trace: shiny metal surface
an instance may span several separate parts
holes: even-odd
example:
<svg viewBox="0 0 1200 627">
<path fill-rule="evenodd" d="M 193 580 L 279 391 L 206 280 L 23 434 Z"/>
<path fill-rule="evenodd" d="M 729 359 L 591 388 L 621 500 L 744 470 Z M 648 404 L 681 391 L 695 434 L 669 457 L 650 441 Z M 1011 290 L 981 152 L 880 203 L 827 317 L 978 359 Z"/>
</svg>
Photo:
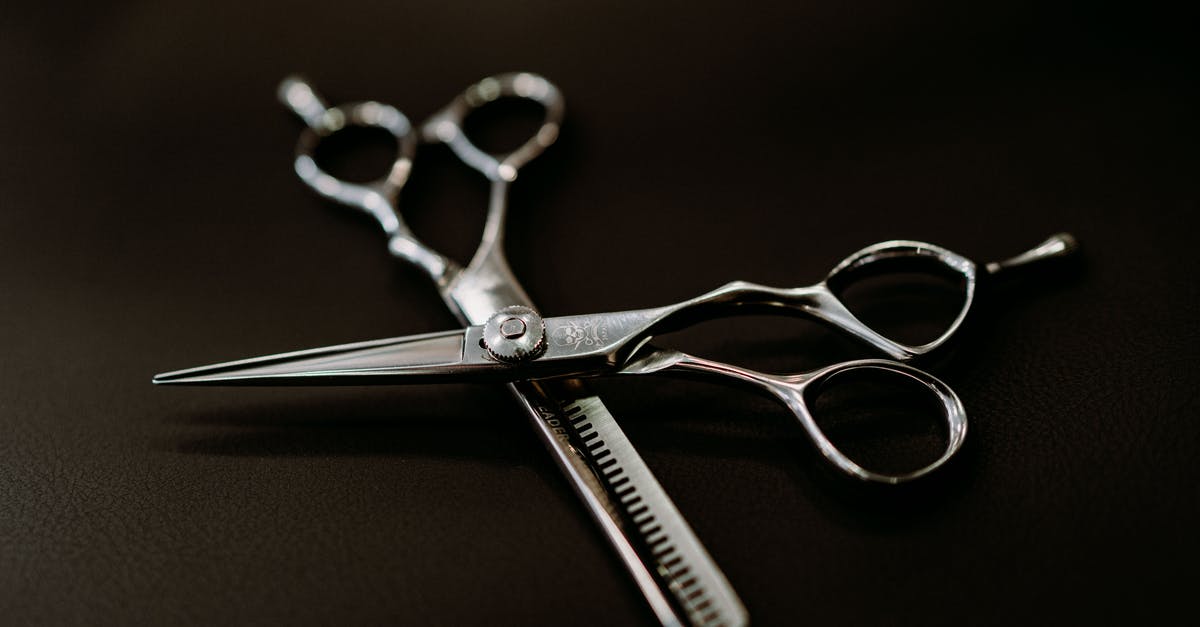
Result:
<svg viewBox="0 0 1200 627">
<path fill-rule="evenodd" d="M 476 358 L 471 365 L 465 349 L 472 340 L 477 344 L 480 338 L 479 327 L 472 329 L 359 342 L 223 363 L 158 374 L 152 379 L 155 384 L 213 385 L 367 385 L 377 383 L 395 383 L 398 378 L 407 381 L 448 382 L 461 379 L 472 371 L 495 369 L 495 360 Z M 476 348 L 471 355 L 477 355 L 480 351 Z"/>
<path fill-rule="evenodd" d="M 303 79 L 291 77 L 280 85 L 279 98 L 308 124 L 297 146 L 295 169 L 300 178 L 320 195 L 374 216 L 388 236 L 389 253 L 427 271 L 450 309 L 464 325 L 484 323 L 493 313 L 513 304 L 536 308 L 512 273 L 502 251 L 508 188 L 522 167 L 557 139 L 565 105 L 556 85 L 532 73 L 513 73 L 488 77 L 471 86 L 420 126 L 420 139 L 427 143 L 446 143 L 462 161 L 482 174 L 491 182 L 489 206 L 480 246 L 465 268 L 424 245 L 405 225 L 398 210 L 398 194 L 410 171 L 418 139 L 395 109 L 376 103 L 357 103 L 330 108 Z M 748 620 L 744 606 L 598 397 L 590 394 L 583 384 L 543 385 L 516 382 L 509 387 L 533 423 L 536 432 L 632 576 L 660 623 L 741 626 Z M 379 180 L 365 185 L 343 182 L 320 170 L 312 156 L 317 142 L 349 124 L 382 127 L 397 137 L 399 152 L 389 172 Z M 542 104 L 546 117 L 532 138 L 507 155 L 489 155 L 474 145 L 463 131 L 463 121 L 471 111 L 503 97 L 527 98 Z M 671 531 L 679 563 L 686 563 L 691 586 L 681 586 L 679 570 L 666 570 L 648 547 L 647 535 L 632 524 L 604 473 L 614 459 L 646 505 Z M 595 428 L 613 448 L 608 458 L 601 459 L 581 441 L 582 437 L 564 414 L 565 408 L 587 405 Z"/>
<path fill-rule="evenodd" d="M 896 361 L 864 360 L 844 362 L 807 373 L 784 376 L 771 375 L 646 345 L 654 336 L 712 318 L 740 313 L 766 311 L 814 318 L 841 331 L 894 360 L 908 361 L 939 348 L 957 332 L 973 303 L 977 280 L 976 263 L 941 247 L 916 241 L 893 241 L 872 245 L 851 255 L 833 269 L 822 282 L 806 287 L 783 289 L 736 281 L 687 301 L 659 308 L 542 319 L 526 306 L 503 307 L 483 324 L 452 334 L 427 335 L 344 345 L 204 367 L 157 376 L 156 383 L 246 385 L 416 383 L 443 381 L 512 381 L 613 374 L 700 373 L 733 379 L 771 395 L 788 407 L 825 458 L 842 472 L 862 480 L 895 484 L 923 476 L 948 462 L 964 442 L 968 422 L 961 402 L 949 387 L 926 372 Z M 946 445 L 939 458 L 915 470 L 895 475 L 867 470 L 841 452 L 820 429 L 811 412 L 813 396 L 831 380 L 862 369 L 897 377 L 932 395 L 945 423 Z M 887 273 L 898 263 L 930 259 L 963 279 L 964 304 L 945 332 L 932 341 L 915 347 L 888 338 L 861 322 L 828 287 L 848 274 Z M 1037 247 L 1007 261 L 989 264 L 998 271 L 1072 253 L 1076 246 L 1070 235 L 1056 235 Z"/>
<path fill-rule="evenodd" d="M 684 372 L 694 372 L 731 378 L 763 391 L 779 400 L 789 408 L 824 458 L 841 472 L 864 481 L 888 484 L 898 484 L 924 476 L 944 465 L 960 450 L 967 432 L 966 414 L 960 399 L 948 386 L 928 373 L 903 363 L 886 360 L 857 360 L 838 363 L 812 372 L 784 376 L 770 375 L 670 350 L 656 350 L 622 368 L 620 374 L 642 374 Z M 915 470 L 893 474 L 876 472 L 863 467 L 841 452 L 819 427 L 811 410 L 813 400 L 823 386 L 835 378 L 851 372 L 866 370 L 888 374 L 918 385 L 934 397 L 945 423 L 946 443 L 942 453 L 933 461 Z"/>
<path fill-rule="evenodd" d="M 603 404 L 578 378 L 611 374 L 696 374 L 749 385 L 787 405 L 826 460 L 844 473 L 865 481 L 895 484 L 922 476 L 945 464 L 960 448 L 966 435 L 966 415 L 955 393 L 935 377 L 906 363 L 938 350 L 956 334 L 972 307 L 980 274 L 976 263 L 938 246 L 916 241 L 892 241 L 869 246 L 838 264 L 820 283 L 785 290 L 738 281 L 681 303 L 653 309 L 541 319 L 511 272 L 502 251 L 508 187 L 524 165 L 556 140 L 563 113 L 562 97 L 551 83 L 536 75 L 523 73 L 492 76 L 474 84 L 419 126 L 420 141 L 446 143 L 461 160 L 484 175 L 492 185 L 482 243 L 465 267 L 427 247 L 407 228 L 399 212 L 399 194 L 411 170 L 419 138 L 406 117 L 390 106 L 368 101 L 330 108 L 304 80 L 289 77 L 280 87 L 279 97 L 308 124 L 297 146 L 295 169 L 300 178 L 320 195 L 373 215 L 388 236 L 389 253 L 426 271 L 466 330 L 355 343 L 226 363 L 157 375 L 155 383 L 220 385 L 341 384 L 455 381 L 505 381 L 533 422 L 534 428 L 635 580 L 661 624 L 741 625 L 747 622 L 747 610 Z M 934 398 L 946 428 L 946 449 L 925 467 L 898 474 L 874 473 L 846 457 L 822 432 L 809 409 L 824 385 L 856 371 L 882 374 L 915 385 Z M 765 311 L 810 317 L 843 332 L 888 358 L 846 361 L 801 374 L 771 375 L 648 345 L 653 337 L 713 317 Z M 841 285 L 865 276 L 885 275 L 915 263 L 931 264 L 960 280 L 964 293 L 961 309 L 940 335 L 925 344 L 910 344 L 887 337 L 859 320 L 836 294 Z M 312 155 L 320 140 L 348 126 L 382 127 L 398 139 L 399 152 L 387 175 L 365 184 L 343 182 L 321 170 Z M 476 147 L 465 134 L 461 123 L 472 110 L 503 97 L 530 98 L 545 107 L 545 119 L 536 134 L 511 153 L 491 156 Z M 1077 245 L 1069 235 L 1058 235 L 1020 256 L 985 265 L 984 277 L 1073 252 Z"/>
<path fill-rule="evenodd" d="M 500 361 L 508 363 L 523 362 L 538 358 L 546 349 L 546 326 L 544 320 L 530 308 L 517 305 L 502 309 L 491 316 L 483 326 L 481 344 L 488 354 Z"/>
<path fill-rule="evenodd" d="M 1071 255 L 1078 251 L 1079 245 L 1074 236 L 1068 233 L 1059 233 L 1052 236 L 1037 246 L 1021 254 L 1006 260 L 988 263 L 986 267 L 987 272 L 992 275 L 1000 274 L 1005 271 L 1022 269 L 1030 265 L 1043 260 Z"/>
</svg>

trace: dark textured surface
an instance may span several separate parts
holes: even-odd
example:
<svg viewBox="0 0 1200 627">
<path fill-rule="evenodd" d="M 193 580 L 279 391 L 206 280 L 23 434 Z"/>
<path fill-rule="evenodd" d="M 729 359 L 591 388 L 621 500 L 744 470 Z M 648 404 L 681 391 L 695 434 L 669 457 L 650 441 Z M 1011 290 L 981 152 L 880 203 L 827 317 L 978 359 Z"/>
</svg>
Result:
<svg viewBox="0 0 1200 627">
<path fill-rule="evenodd" d="M 1085 3 L 857 5 L 830 2 L 761 7 L 665 3 L 617 11 L 586 3 L 286 3 L 130 2 L 0 11 L 0 590 L 0 622 L 7 624 L 647 624 L 652 617 L 503 390 L 484 387 L 290 390 L 152 389 L 151 373 L 241 356 L 453 327 L 423 276 L 389 261 L 371 224 L 314 199 L 289 170 L 298 124 L 274 103 L 273 87 L 284 74 L 303 70 L 335 101 L 376 97 L 421 118 L 483 74 L 529 68 L 556 80 L 568 98 L 568 121 L 560 141 L 514 186 L 510 258 L 547 315 L 647 306 L 692 296 L 735 277 L 784 286 L 813 281 L 844 255 L 872 241 L 902 237 L 934 241 L 978 260 L 1004 257 L 1058 230 L 1073 230 L 1085 245 L 1082 262 L 998 288 L 941 374 L 961 395 L 971 415 L 970 441 L 960 461 L 933 480 L 896 491 L 862 491 L 830 479 L 780 407 L 734 389 L 654 379 L 602 382 L 603 396 L 761 624 L 1140 622 L 1187 608 L 1197 562 L 1197 264 L 1194 243 L 1199 95 L 1191 17 L 1140 6 L 1137 12 Z M 480 225 L 486 185 L 439 149 L 423 154 L 404 202 L 411 223 L 433 243 L 462 257 Z M 685 337 L 688 347 L 764 367 L 802 366 L 837 348 L 800 323 L 749 321 L 709 325 Z"/>
</svg>

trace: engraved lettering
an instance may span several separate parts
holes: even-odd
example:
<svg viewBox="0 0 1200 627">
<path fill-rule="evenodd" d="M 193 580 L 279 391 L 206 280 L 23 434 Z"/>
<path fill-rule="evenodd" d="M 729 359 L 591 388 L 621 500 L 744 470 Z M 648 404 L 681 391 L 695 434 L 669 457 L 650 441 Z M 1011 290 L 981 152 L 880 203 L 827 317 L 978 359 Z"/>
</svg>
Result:
<svg viewBox="0 0 1200 627">
<path fill-rule="evenodd" d="M 532 405 L 539 416 L 547 426 L 551 432 L 560 440 L 564 442 L 569 442 L 569 432 L 561 425 L 561 421 L 554 410 L 540 405 Z"/>
</svg>

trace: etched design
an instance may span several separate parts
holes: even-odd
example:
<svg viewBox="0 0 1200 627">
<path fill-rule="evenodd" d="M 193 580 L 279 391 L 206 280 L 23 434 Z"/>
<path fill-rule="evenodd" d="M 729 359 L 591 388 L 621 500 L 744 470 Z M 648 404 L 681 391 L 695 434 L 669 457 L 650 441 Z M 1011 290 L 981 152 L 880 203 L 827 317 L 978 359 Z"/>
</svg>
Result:
<svg viewBox="0 0 1200 627">
<path fill-rule="evenodd" d="M 553 331 L 551 339 L 557 346 L 568 347 L 578 350 L 580 346 L 591 347 L 600 346 L 606 344 L 609 338 L 608 328 L 605 324 L 590 320 L 585 320 L 578 322 L 568 321 Z"/>
</svg>

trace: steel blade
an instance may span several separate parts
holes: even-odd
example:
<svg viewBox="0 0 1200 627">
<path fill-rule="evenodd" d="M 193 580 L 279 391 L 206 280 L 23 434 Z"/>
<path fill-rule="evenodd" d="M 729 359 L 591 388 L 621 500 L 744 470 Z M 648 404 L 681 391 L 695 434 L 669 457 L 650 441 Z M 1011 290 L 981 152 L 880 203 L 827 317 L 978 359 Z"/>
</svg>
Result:
<svg viewBox="0 0 1200 627">
<path fill-rule="evenodd" d="M 216 364 L 159 374 L 152 379 L 155 384 L 200 385 L 356 385 L 460 381 L 499 375 L 506 366 L 464 354 L 471 329 L 383 339 L 304 350 Z"/>
</svg>

